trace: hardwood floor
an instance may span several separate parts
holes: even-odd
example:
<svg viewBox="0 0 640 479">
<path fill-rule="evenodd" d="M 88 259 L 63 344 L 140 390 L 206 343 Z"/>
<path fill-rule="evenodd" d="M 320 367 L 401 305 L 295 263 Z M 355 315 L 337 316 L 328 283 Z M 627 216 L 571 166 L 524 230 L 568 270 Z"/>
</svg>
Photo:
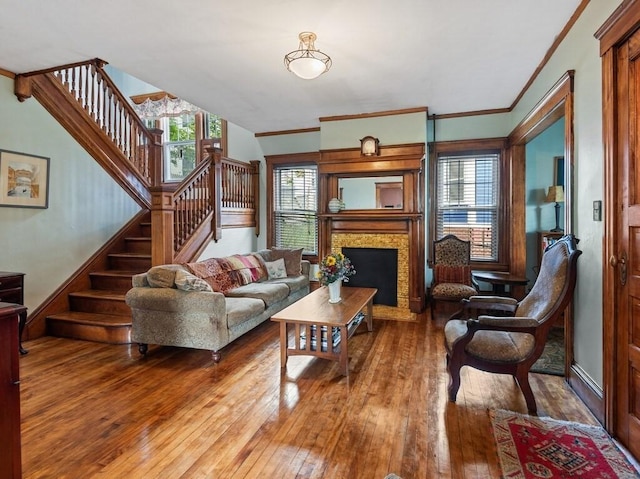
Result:
<svg viewBox="0 0 640 479">
<path fill-rule="evenodd" d="M 141 358 L 133 345 L 111 345 L 49 337 L 25 343 L 31 353 L 21 358 L 22 438 L 23 478 L 320 478 L 381 478 L 391 471 L 405 478 L 497 478 L 501 475 L 486 409 L 501 408 L 526 413 L 526 404 L 513 378 L 464 369 L 457 404 L 446 402 L 447 379 L 442 333 L 443 322 L 422 317 L 417 322 L 374 321 L 374 331 L 368 334 L 364 327 L 350 340 L 350 380 L 338 374 L 338 363 L 306 357 L 291 357 L 285 374 L 281 374 L 277 323 L 266 322 L 222 350 L 222 362 L 214 364 L 208 351 L 150 346 L 147 358 Z M 540 415 L 595 424 L 595 420 L 560 377 L 532 374 L 532 384 Z"/>
</svg>

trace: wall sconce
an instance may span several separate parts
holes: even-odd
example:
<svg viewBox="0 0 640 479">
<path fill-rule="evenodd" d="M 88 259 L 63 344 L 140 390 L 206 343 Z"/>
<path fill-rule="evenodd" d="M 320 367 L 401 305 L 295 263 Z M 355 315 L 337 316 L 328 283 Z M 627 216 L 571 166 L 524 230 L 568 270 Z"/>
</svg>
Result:
<svg viewBox="0 0 640 479">
<path fill-rule="evenodd" d="M 378 138 L 375 138 L 371 136 L 366 136 L 360 140 L 361 144 L 361 155 L 366 156 L 379 156 L 379 142 Z"/>
</svg>

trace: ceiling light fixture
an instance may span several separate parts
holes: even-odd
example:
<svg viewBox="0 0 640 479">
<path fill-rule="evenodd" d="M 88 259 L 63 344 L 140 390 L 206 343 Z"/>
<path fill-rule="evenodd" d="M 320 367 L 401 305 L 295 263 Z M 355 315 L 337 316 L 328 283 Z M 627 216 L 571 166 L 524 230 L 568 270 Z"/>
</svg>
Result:
<svg viewBox="0 0 640 479">
<path fill-rule="evenodd" d="M 322 52 L 316 49 L 314 43 L 317 38 L 316 34 L 312 32 L 303 32 L 298 35 L 300 40 L 299 49 L 285 55 L 284 62 L 287 69 L 302 79 L 313 79 L 328 71 L 331 66 L 332 62 L 330 57 Z"/>
</svg>

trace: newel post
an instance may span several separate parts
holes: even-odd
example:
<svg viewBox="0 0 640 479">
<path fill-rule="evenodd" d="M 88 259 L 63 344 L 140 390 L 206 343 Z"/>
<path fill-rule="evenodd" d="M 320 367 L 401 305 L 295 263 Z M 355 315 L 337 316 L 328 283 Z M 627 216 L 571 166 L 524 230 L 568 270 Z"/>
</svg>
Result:
<svg viewBox="0 0 640 479">
<path fill-rule="evenodd" d="M 151 128 L 148 130 L 152 138 L 152 143 L 148 146 L 149 150 L 148 152 L 149 170 L 152 186 L 160 186 L 163 182 L 163 156 L 162 139 L 163 129 Z"/>
<path fill-rule="evenodd" d="M 173 262 L 174 252 L 174 219 L 175 209 L 173 199 L 173 187 L 161 186 L 150 187 L 151 195 L 151 218 L 152 240 L 151 255 L 152 265 L 169 264 Z"/>
<path fill-rule="evenodd" d="M 252 193 L 254 201 L 254 211 L 255 233 L 257 238 L 260 234 L 260 163 L 262 163 L 258 160 L 252 160 L 250 162 L 252 169 L 252 185 L 253 189 Z"/>
<path fill-rule="evenodd" d="M 211 185 L 210 186 L 212 192 L 211 199 L 213 203 L 212 234 L 213 240 L 217 241 L 221 238 L 222 234 L 221 219 L 222 201 L 222 149 L 215 147 L 207 147 L 206 150 L 211 160 L 211 167 L 212 173 L 210 176 Z"/>
</svg>

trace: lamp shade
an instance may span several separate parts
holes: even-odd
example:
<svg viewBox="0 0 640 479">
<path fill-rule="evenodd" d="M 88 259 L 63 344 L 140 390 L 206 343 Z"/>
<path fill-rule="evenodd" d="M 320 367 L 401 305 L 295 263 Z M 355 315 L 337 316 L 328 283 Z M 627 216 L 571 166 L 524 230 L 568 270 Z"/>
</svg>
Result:
<svg viewBox="0 0 640 479">
<path fill-rule="evenodd" d="M 317 37 L 314 32 L 303 32 L 299 34 L 300 43 L 299 48 L 285 55 L 284 61 L 286 68 L 302 79 L 313 79 L 328 71 L 331 66 L 332 62 L 330 57 L 322 52 L 316 49 L 314 43 Z"/>
<path fill-rule="evenodd" d="M 559 185 L 549 186 L 547 195 L 544 201 L 550 203 L 555 202 L 564 202 L 564 191 L 563 186 Z"/>
<path fill-rule="evenodd" d="M 302 56 L 291 60 L 288 66 L 289 70 L 302 79 L 315 79 L 327 70 L 325 63 L 318 59 L 308 56 L 309 57 Z"/>
</svg>

